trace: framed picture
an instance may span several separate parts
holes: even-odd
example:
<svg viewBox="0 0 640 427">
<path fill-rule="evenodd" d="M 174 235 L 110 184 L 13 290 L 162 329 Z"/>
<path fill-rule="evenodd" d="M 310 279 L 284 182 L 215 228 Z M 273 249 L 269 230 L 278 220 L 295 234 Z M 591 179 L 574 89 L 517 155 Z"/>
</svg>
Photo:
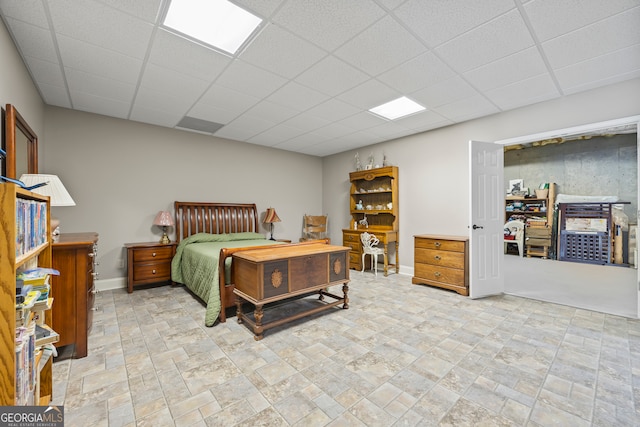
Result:
<svg viewBox="0 0 640 427">
<path fill-rule="evenodd" d="M 512 195 L 516 195 L 521 194 L 521 192 L 525 190 L 524 188 L 524 184 L 523 179 L 516 179 L 512 180 L 509 180 L 509 189 L 508 194 Z"/>
</svg>

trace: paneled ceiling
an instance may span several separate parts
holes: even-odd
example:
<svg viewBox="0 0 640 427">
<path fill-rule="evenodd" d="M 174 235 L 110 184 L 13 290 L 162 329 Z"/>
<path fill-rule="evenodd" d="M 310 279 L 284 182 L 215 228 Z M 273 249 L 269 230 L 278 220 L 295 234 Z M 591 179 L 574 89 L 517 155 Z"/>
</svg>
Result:
<svg viewBox="0 0 640 427">
<path fill-rule="evenodd" d="M 324 156 L 445 126 L 630 79 L 640 77 L 640 0 L 233 0 L 237 4 L 266 20 L 257 35 L 236 57 L 229 57 L 168 32 L 158 25 L 169 0 L 0 0 L 0 13 L 42 97 L 46 104 L 173 128 L 194 127 L 219 137 L 318 156 Z M 388 121 L 369 113 L 368 109 L 404 95 L 428 107 L 426 111 L 395 121 Z"/>
</svg>

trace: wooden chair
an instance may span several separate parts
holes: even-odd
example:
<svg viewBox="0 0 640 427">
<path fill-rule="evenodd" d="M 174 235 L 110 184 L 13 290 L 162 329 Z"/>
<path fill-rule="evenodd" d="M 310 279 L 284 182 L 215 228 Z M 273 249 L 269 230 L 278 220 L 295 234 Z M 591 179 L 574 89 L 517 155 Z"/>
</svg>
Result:
<svg viewBox="0 0 640 427">
<path fill-rule="evenodd" d="M 365 272 L 364 271 L 365 263 L 365 256 L 370 254 L 372 267 L 371 268 L 374 272 L 377 278 L 377 273 L 378 255 L 382 255 L 386 264 L 386 255 L 384 249 L 377 247 L 379 240 L 375 235 L 367 232 L 363 232 L 360 237 L 361 237 L 362 246 L 363 250 L 362 257 L 362 269 L 361 273 Z"/>
<path fill-rule="evenodd" d="M 302 236 L 300 239 L 301 242 L 311 240 L 323 239 L 327 238 L 328 234 L 328 215 L 310 215 L 304 214 L 303 221 Z"/>
<path fill-rule="evenodd" d="M 509 243 L 517 244 L 518 249 L 520 257 L 523 257 L 524 247 L 524 229 L 525 225 L 524 222 L 518 220 L 514 220 L 506 223 L 504 227 L 505 229 L 505 235 L 508 229 L 510 235 L 514 236 L 514 239 L 504 239 L 504 252 L 507 253 L 507 247 Z"/>
</svg>

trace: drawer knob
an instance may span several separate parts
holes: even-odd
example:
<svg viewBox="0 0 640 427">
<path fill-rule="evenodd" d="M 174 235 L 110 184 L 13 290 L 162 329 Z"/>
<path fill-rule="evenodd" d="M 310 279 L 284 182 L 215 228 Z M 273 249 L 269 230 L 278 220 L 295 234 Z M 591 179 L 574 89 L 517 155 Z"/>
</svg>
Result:
<svg viewBox="0 0 640 427">
<path fill-rule="evenodd" d="M 156 257 L 156 253 L 154 251 L 152 254 L 153 257 Z"/>
<path fill-rule="evenodd" d="M 441 245 L 441 243 L 439 242 L 435 242 L 434 245 L 436 247 L 440 247 Z"/>
<path fill-rule="evenodd" d="M 156 274 L 156 270 L 154 268 L 152 271 L 152 274 Z"/>
<path fill-rule="evenodd" d="M 436 272 L 434 273 L 435 277 L 440 277 L 441 275 L 441 273 L 440 272 Z"/>
<path fill-rule="evenodd" d="M 435 255 L 434 258 L 434 259 L 439 261 L 440 259 L 441 261 L 441 257 L 439 255 Z"/>
<path fill-rule="evenodd" d="M 92 252 L 87 254 L 89 255 L 87 256 L 91 257 L 95 257 L 95 253 Z"/>
<path fill-rule="evenodd" d="M 99 273 L 95 272 L 92 272 L 91 274 L 94 279 L 97 279 L 99 277 Z"/>
</svg>

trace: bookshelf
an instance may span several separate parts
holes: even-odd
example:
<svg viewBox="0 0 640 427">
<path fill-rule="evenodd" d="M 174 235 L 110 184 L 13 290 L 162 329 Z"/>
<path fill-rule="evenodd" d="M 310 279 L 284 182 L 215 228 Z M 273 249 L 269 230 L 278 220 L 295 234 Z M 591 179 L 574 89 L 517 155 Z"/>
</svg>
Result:
<svg viewBox="0 0 640 427">
<path fill-rule="evenodd" d="M 0 184 L 0 255 L 0 314 L 3 320 L 0 324 L 0 406 L 10 406 L 19 404 L 46 405 L 52 400 L 52 359 L 50 350 L 44 345 L 57 341 L 57 334 L 47 326 L 52 323 L 51 307 L 53 302 L 51 298 L 36 302 L 30 310 L 16 310 L 16 275 L 23 270 L 38 267 L 51 267 L 51 234 L 49 230 L 50 212 L 49 198 L 20 188 L 12 183 Z M 30 332 L 36 330 L 36 324 L 48 331 L 48 336 L 39 339 L 31 338 L 31 348 L 17 345 L 17 336 L 28 337 Z"/>
</svg>

